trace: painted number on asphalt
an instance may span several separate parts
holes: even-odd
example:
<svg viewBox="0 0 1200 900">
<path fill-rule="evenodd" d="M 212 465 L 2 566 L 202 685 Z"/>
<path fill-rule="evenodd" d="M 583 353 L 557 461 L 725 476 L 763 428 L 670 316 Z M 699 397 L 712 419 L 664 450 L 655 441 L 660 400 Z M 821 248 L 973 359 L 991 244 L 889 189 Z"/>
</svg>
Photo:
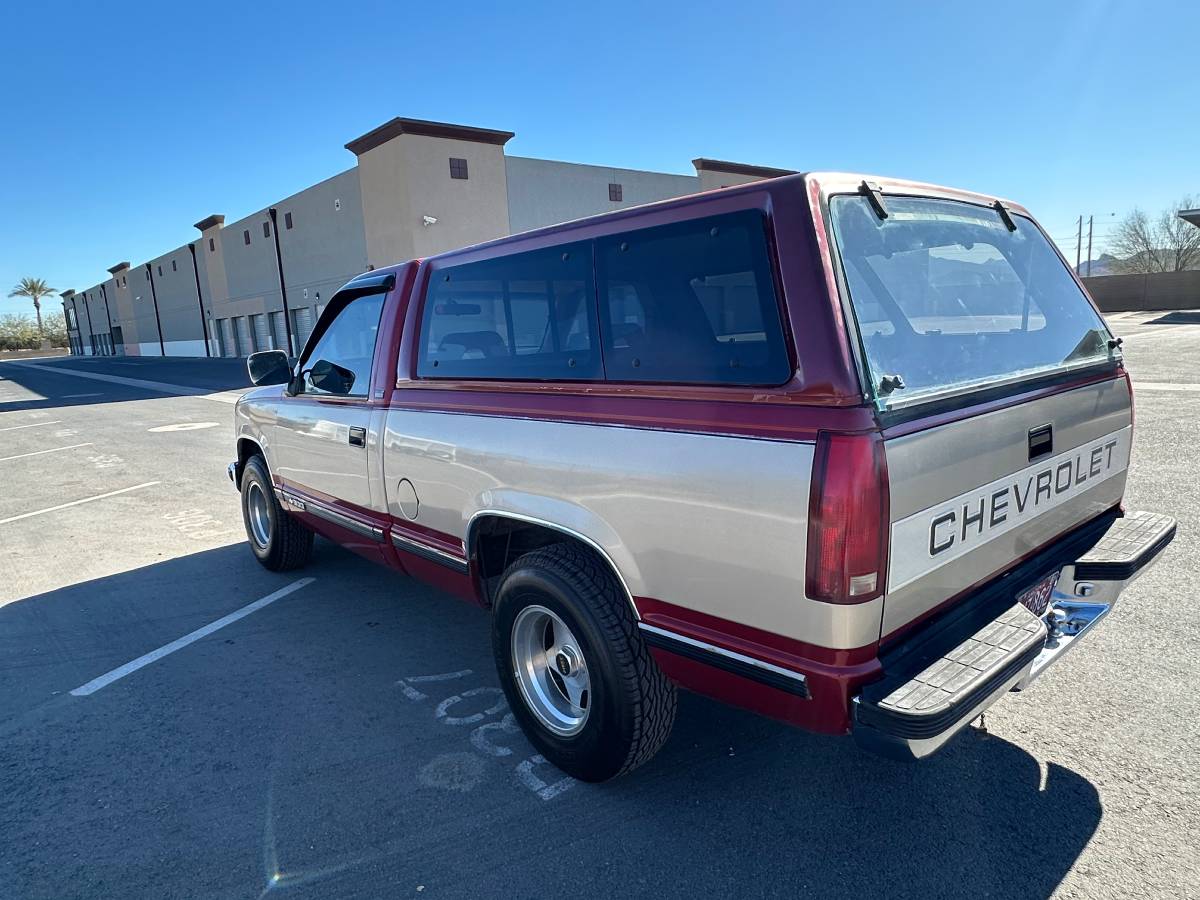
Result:
<svg viewBox="0 0 1200 900">
<path fill-rule="evenodd" d="M 234 533 L 236 529 L 224 528 L 218 519 L 198 509 L 187 509 L 167 514 L 162 518 L 172 523 L 183 535 L 199 540 L 207 539 Z"/>
<path fill-rule="evenodd" d="M 475 685 L 451 694 L 436 702 L 433 713 L 435 720 L 449 726 L 475 726 L 469 734 L 469 742 L 476 751 L 487 757 L 501 758 L 513 755 L 513 749 L 502 742 L 505 736 L 520 736 L 520 730 L 500 688 L 486 685 Z M 560 774 L 539 753 L 519 761 L 514 769 L 517 782 L 543 800 L 550 800 L 565 792 L 576 783 L 575 779 Z M 409 676 L 396 682 L 405 698 L 416 703 L 431 700 L 430 693 L 444 694 L 461 685 L 449 684 L 473 678 L 474 672 L 468 669 L 443 673 Z M 547 783 L 537 772 L 551 778 L 557 774 L 561 776 Z M 480 709 L 490 699 L 492 703 Z"/>
</svg>

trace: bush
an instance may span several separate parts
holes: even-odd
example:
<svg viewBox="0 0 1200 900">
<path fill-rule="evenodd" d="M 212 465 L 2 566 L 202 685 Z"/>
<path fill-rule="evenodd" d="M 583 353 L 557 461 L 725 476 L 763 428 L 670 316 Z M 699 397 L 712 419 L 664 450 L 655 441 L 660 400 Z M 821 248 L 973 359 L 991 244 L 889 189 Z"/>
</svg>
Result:
<svg viewBox="0 0 1200 900">
<path fill-rule="evenodd" d="M 68 339 L 65 318 L 62 311 L 53 311 L 43 316 L 43 325 L 46 339 L 50 342 L 52 347 L 67 347 Z"/>
<path fill-rule="evenodd" d="M 23 314 L 11 314 L 0 317 L 0 350 L 14 350 L 37 349 L 41 347 L 41 339 L 38 333 L 36 321 L 33 317 Z M 48 313 L 42 320 L 46 339 L 55 347 L 66 347 L 68 342 L 64 316 L 61 311 Z"/>
<path fill-rule="evenodd" d="M 40 347 L 40 341 L 35 320 L 26 315 L 11 314 L 0 317 L 0 350 L 11 350 L 34 349 Z"/>
</svg>

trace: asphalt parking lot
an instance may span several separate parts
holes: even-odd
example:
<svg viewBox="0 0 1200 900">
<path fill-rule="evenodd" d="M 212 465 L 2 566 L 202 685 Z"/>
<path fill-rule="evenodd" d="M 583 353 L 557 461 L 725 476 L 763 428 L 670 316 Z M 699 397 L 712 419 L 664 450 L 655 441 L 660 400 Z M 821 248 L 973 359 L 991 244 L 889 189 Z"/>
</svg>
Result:
<svg viewBox="0 0 1200 900">
<path fill-rule="evenodd" d="M 576 783 L 544 764 L 507 718 L 491 660 L 486 614 L 320 541 L 310 569 L 277 575 L 261 569 L 245 546 L 237 499 L 223 471 L 231 455 L 231 404 L 246 381 L 241 361 L 76 358 L 0 364 L 0 864 L 0 897 L 543 897 L 642 896 L 1200 897 L 1200 627 L 1195 596 L 1200 577 L 1200 318 L 1141 313 L 1112 316 L 1137 387 L 1134 456 L 1126 504 L 1175 514 L 1180 533 L 1164 559 L 1130 589 L 1108 621 L 1029 692 L 1008 698 L 987 714 L 987 733 L 973 729 L 925 764 L 903 765 L 866 756 L 845 739 L 819 737 L 684 694 L 673 736 L 651 764 L 608 786 Z M 94 680 L 273 595 L 279 598 L 113 681 Z"/>
</svg>

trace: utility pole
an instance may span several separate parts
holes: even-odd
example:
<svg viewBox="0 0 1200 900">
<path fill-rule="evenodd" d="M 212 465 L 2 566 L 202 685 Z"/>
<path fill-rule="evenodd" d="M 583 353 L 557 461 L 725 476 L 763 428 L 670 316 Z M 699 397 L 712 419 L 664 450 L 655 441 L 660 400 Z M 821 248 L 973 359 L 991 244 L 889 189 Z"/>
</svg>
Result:
<svg viewBox="0 0 1200 900">
<path fill-rule="evenodd" d="M 1089 278 L 1091 274 L 1092 253 L 1093 243 L 1094 216 L 1089 216 L 1088 258 L 1086 268 Z"/>
<path fill-rule="evenodd" d="M 1078 217 L 1077 250 L 1076 275 L 1080 274 L 1081 268 L 1082 236 L 1082 215 Z"/>
</svg>

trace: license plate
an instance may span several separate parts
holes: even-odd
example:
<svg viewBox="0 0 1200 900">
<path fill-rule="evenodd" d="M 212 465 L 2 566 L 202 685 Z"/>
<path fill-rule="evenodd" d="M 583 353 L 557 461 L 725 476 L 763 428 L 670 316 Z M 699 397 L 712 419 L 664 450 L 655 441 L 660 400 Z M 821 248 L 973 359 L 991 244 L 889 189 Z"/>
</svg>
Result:
<svg viewBox="0 0 1200 900">
<path fill-rule="evenodd" d="M 1047 575 L 1035 584 L 1017 595 L 1017 600 L 1038 617 L 1045 615 L 1055 586 L 1061 574 L 1060 570 Z"/>
</svg>

